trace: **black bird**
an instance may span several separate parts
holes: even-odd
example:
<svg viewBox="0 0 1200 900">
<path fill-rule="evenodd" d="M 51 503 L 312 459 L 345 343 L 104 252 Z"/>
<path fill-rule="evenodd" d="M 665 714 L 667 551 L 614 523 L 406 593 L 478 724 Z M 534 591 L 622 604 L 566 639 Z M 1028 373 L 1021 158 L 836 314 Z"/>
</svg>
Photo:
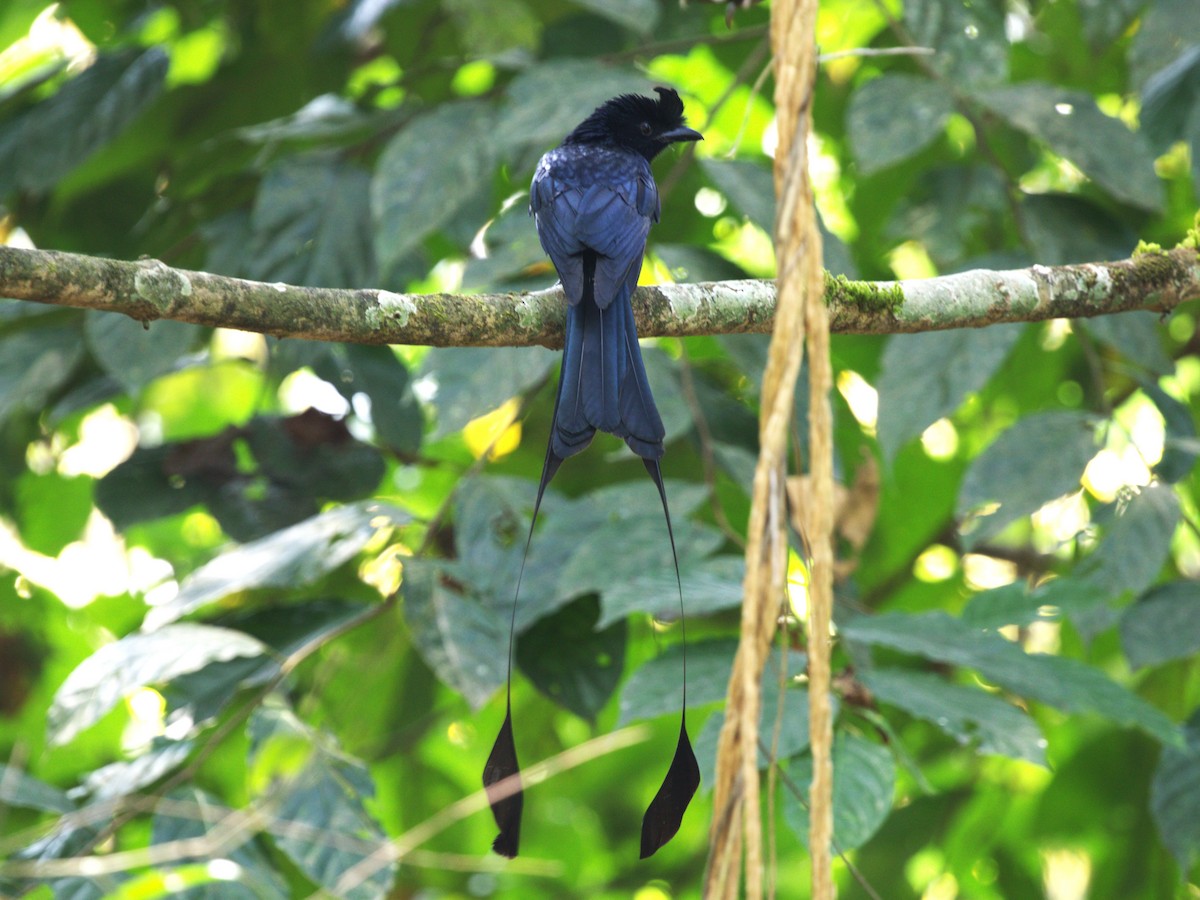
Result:
<svg viewBox="0 0 1200 900">
<path fill-rule="evenodd" d="M 542 156 L 531 185 L 530 213 L 534 215 L 541 245 L 551 259 L 560 278 L 567 303 L 564 353 L 553 421 L 526 547 L 527 554 L 545 488 L 565 459 L 587 448 L 597 430 L 620 436 L 641 459 L 659 491 L 679 582 L 679 569 L 660 464 L 665 431 L 647 381 L 630 300 L 640 274 L 648 232 L 660 215 L 660 200 L 649 162 L 671 143 L 702 140 L 700 133 L 685 126 L 682 101 L 673 89 L 656 86 L 657 99 L 635 94 L 621 95 L 601 105 L 565 138 L 561 145 Z M 497 854 L 516 857 L 523 800 L 511 723 L 511 678 L 512 632 L 510 628 L 507 716 L 485 767 L 483 779 L 500 833 L 492 845 Z M 642 820 L 641 857 L 645 859 L 673 837 L 699 782 L 699 770 L 687 735 L 684 711 L 675 756 L 663 783 Z M 686 661 L 683 706 L 686 710 Z"/>
</svg>

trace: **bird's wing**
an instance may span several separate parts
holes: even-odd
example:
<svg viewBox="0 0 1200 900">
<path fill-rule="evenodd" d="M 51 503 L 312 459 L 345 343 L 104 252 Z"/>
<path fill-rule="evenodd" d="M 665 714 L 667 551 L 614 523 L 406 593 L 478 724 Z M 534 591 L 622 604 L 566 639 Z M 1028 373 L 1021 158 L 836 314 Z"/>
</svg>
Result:
<svg viewBox="0 0 1200 900">
<path fill-rule="evenodd" d="M 543 249 L 551 259 L 562 282 L 564 291 L 570 304 L 577 304 L 583 296 L 584 274 L 582 254 L 585 248 L 576 234 L 576 221 L 582 192 L 552 174 L 544 159 L 537 171 L 531 184 L 530 211 L 535 217 L 538 236 Z"/>
<path fill-rule="evenodd" d="M 622 293 L 626 295 L 636 284 L 651 223 L 658 217 L 658 193 L 648 165 L 639 158 L 636 165 L 625 167 L 619 177 L 592 186 L 585 190 L 580 200 L 575 223 L 575 233 L 579 241 L 597 254 L 594 288 L 595 303 L 604 310 Z"/>
</svg>

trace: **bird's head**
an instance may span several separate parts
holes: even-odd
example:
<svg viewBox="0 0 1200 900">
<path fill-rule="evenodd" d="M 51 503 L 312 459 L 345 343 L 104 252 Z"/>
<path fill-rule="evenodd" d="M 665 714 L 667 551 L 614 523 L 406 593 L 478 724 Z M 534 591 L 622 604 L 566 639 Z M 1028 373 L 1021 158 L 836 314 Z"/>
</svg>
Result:
<svg viewBox="0 0 1200 900">
<path fill-rule="evenodd" d="M 703 140 L 702 134 L 684 125 L 683 103 L 674 89 L 663 87 L 654 87 L 658 100 L 637 94 L 624 94 L 602 104 L 564 140 L 564 144 L 591 144 L 617 146 L 634 151 L 651 160 L 668 145 L 675 142 Z"/>
</svg>

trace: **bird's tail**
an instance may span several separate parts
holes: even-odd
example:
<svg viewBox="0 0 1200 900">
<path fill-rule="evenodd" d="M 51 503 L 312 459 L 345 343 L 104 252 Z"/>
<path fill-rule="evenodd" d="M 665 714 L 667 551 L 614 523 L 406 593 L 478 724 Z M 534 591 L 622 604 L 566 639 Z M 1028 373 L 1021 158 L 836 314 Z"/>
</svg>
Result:
<svg viewBox="0 0 1200 900">
<path fill-rule="evenodd" d="M 550 449 L 561 461 L 585 449 L 598 429 L 623 438 L 632 451 L 644 460 L 656 460 L 662 457 L 665 431 L 652 394 L 640 350 L 630 297 L 630 286 L 623 286 L 605 309 L 595 302 L 592 289 L 594 258 L 585 258 L 585 289 L 580 302 L 568 306 L 563 361 Z"/>
</svg>

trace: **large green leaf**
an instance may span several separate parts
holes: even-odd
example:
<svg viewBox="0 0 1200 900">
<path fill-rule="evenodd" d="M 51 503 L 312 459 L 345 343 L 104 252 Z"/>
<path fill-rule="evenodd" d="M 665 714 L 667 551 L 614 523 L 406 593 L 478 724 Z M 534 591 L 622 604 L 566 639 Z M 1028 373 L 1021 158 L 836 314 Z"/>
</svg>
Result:
<svg viewBox="0 0 1200 900">
<path fill-rule="evenodd" d="M 598 627 L 599 605 L 597 597 L 585 595 L 549 616 L 542 618 L 523 633 L 517 643 L 515 657 L 520 668 L 536 687 L 556 702 L 583 718 L 593 720 L 615 690 L 623 673 L 627 627 L 623 620 L 603 628 Z"/>
<path fill-rule="evenodd" d="M 1074 411 L 1050 411 L 1022 417 L 973 461 L 964 478 L 957 504 L 958 515 L 964 515 L 986 504 L 1000 503 L 999 509 L 985 516 L 964 537 L 964 543 L 971 547 L 991 538 L 1012 522 L 1035 511 L 1048 502 L 1078 488 L 1084 469 L 1096 451 L 1093 420 L 1087 413 Z"/>
<path fill-rule="evenodd" d="M 142 51 L 128 50 L 100 53 L 94 63 L 55 92 L 7 126 L 10 140 L 0 142 L 0 195 L 16 187 L 41 192 L 51 188 L 70 171 L 121 133 L 157 99 L 162 89 L 168 66 L 168 56 L 161 47 L 153 47 Z"/>
<path fill-rule="evenodd" d="M 455 573 L 449 565 L 436 565 L 410 563 L 406 567 L 402 589 L 404 600 L 404 618 L 411 632 L 414 645 L 430 667 L 444 683 L 459 693 L 475 708 L 482 706 L 505 680 L 507 658 L 509 618 L 463 594 L 446 581 Z"/>
<path fill-rule="evenodd" d="M 388 347 L 351 344 L 339 344 L 331 347 L 313 369 L 316 373 L 330 382 L 349 400 L 360 392 L 370 399 L 370 417 L 379 442 L 400 453 L 415 454 L 420 447 L 424 424 L 424 417 L 412 389 L 410 374 L 404 362 Z"/>
<path fill-rule="evenodd" d="M 395 868 L 386 856 L 355 874 L 350 871 L 383 845 L 387 837 L 364 805 L 375 795 L 373 779 L 363 763 L 339 750 L 329 735 L 311 729 L 287 710 L 270 704 L 255 710 L 250 724 L 251 750 L 249 762 L 252 785 L 270 802 L 271 818 L 267 828 L 278 848 L 310 879 L 335 896 L 355 900 L 380 900 L 387 895 Z"/>
<path fill-rule="evenodd" d="M 1200 584 L 1189 581 L 1178 581 L 1161 585 L 1149 591 L 1123 613 L 1120 624 L 1122 646 L 1131 666 L 1137 668 L 1189 657 L 1200 651 Z"/>
<path fill-rule="evenodd" d="M 14 807 L 42 810 L 47 812 L 66 813 L 71 811 L 76 807 L 63 792 L 13 766 L 0 763 L 0 803 Z"/>
<path fill-rule="evenodd" d="M 267 856 L 254 839 L 252 832 L 246 831 L 238 844 L 224 847 L 220 855 L 236 864 L 236 868 L 216 869 L 224 877 L 171 895 L 186 900 L 257 900 L 264 897 L 286 897 L 286 889 Z M 195 786 L 182 786 L 169 792 L 159 804 L 151 821 L 151 846 L 186 840 L 207 838 L 230 821 L 229 816 L 237 816 L 237 811 L 224 806 L 217 797 Z M 213 874 L 214 867 L 209 866 L 209 875 Z"/>
<path fill-rule="evenodd" d="M 1004 28 L 1004 11 L 1002 6 L 989 3 L 945 2 L 941 0 L 909 0 L 904 5 L 904 19 L 917 45 L 933 49 L 934 53 L 929 59 L 930 64 L 957 87 L 1001 82 L 1007 73 L 1009 45 Z"/>
<path fill-rule="evenodd" d="M 674 712 L 680 710 L 685 647 L 681 644 L 673 644 L 657 656 L 649 660 L 632 673 L 623 687 L 619 704 L 619 721 L 621 725 Z M 725 695 L 737 641 L 721 638 L 689 642 L 686 648 L 687 676 L 687 707 L 701 706 L 722 699 Z"/>
<path fill-rule="evenodd" d="M 460 209 L 490 184 L 495 162 L 492 107 L 481 101 L 444 104 L 410 122 L 386 146 L 376 166 L 370 192 L 375 225 L 374 248 L 386 284 L 400 263 L 418 248 L 426 237 L 449 223 Z"/>
<path fill-rule="evenodd" d="M 1115 199 L 1154 213 L 1163 207 L 1162 189 L 1153 169 L 1154 157 L 1142 136 L 1130 130 L 1123 122 L 1102 113 L 1092 95 L 1043 82 L 1030 81 L 978 92 L 974 96 L 990 110 L 1017 128 L 1044 142 L 1056 153 L 1074 163 Z"/>
<path fill-rule="evenodd" d="M 981 689 L 955 684 L 933 674 L 890 668 L 879 668 L 863 672 L 860 677 L 878 701 L 892 705 L 936 725 L 959 742 L 976 742 L 981 753 L 997 754 L 1045 765 L 1046 742 L 1035 722 L 1024 711 Z"/>
<path fill-rule="evenodd" d="M 518 396 L 543 380 L 559 355 L 543 348 L 433 348 L 422 362 L 422 374 L 430 377 L 437 387 L 432 402 L 438 414 L 433 438 L 460 431 L 469 421 L 495 409 L 508 400 Z"/>
<path fill-rule="evenodd" d="M 841 634 L 848 641 L 884 646 L 933 660 L 973 668 L 986 678 L 1019 695 L 1071 712 L 1090 711 L 1117 723 L 1137 727 L 1165 743 L 1178 743 L 1179 731 L 1163 713 L 1094 668 L 1076 660 L 1044 654 L 1029 654 L 995 632 L 976 629 L 944 612 L 918 614 L 889 613 L 876 616 L 862 616 L 844 625 Z"/>
<path fill-rule="evenodd" d="M 250 221 L 253 233 L 248 262 L 250 278 L 321 287 L 370 288 L 375 280 L 373 233 L 369 204 L 370 175 L 361 168 L 331 155 L 286 157 L 268 171 L 258 191 Z"/>
<path fill-rule="evenodd" d="M 149 633 L 135 633 L 100 648 L 76 667 L 57 691 L 47 715 L 47 735 L 52 744 L 66 743 L 81 731 L 94 723 L 136 688 L 168 682 L 177 676 L 196 671 L 214 662 L 241 657 L 257 657 L 267 652 L 264 645 L 248 635 L 228 629 L 198 624 L 183 623 L 164 627 Z"/>
<path fill-rule="evenodd" d="M 193 749 L 191 741 L 176 741 L 158 738 L 145 752 L 130 760 L 124 760 L 108 764 L 90 772 L 83 778 L 83 788 L 89 793 L 91 802 L 112 801 L 131 794 L 157 781 L 183 764 Z"/>
<path fill-rule="evenodd" d="M 943 131 L 946 121 L 954 110 L 953 96 L 942 83 L 925 77 L 906 73 L 885 74 L 867 82 L 853 94 L 847 114 L 847 131 L 861 170 L 866 175 L 908 158 L 933 142 Z"/>
<path fill-rule="evenodd" d="M 660 5 L 654 0 L 572 0 L 576 5 L 586 8 L 606 18 L 639 35 L 646 35 L 652 33 L 659 19 Z"/>
<path fill-rule="evenodd" d="M 309 583 L 338 567 L 361 551 L 381 526 L 402 523 L 407 517 L 397 509 L 374 501 L 337 507 L 272 535 L 227 551 L 195 571 L 185 579 L 175 597 L 147 611 L 144 628 L 155 629 L 234 593 L 264 587 L 290 588 Z"/>
<path fill-rule="evenodd" d="M 700 162 L 705 173 L 721 193 L 752 222 L 769 233 L 773 233 L 775 212 L 774 180 L 771 168 L 746 160 L 701 157 Z"/>
<path fill-rule="evenodd" d="M 1177 482 L 1187 477 L 1193 470 L 1200 447 L 1197 443 L 1196 425 L 1189 407 L 1164 391 L 1154 382 L 1148 380 L 1142 383 L 1142 388 L 1155 405 L 1164 421 L 1165 431 L 1163 455 L 1154 468 L 1155 473 L 1169 483 Z"/>
<path fill-rule="evenodd" d="M 84 334 L 91 352 L 104 371 L 114 378 L 129 392 L 134 392 L 157 377 L 172 370 L 180 358 L 196 345 L 202 332 L 195 326 L 169 320 L 163 320 L 145 324 L 115 313 L 90 311 L 84 317 Z"/>
<path fill-rule="evenodd" d="M 13 332 L 0 338 L 0 426 L 14 412 L 22 410 L 38 410 L 48 403 L 56 390 L 70 378 L 74 369 L 83 355 L 79 328 L 67 326 L 31 328 Z"/>
<path fill-rule="evenodd" d="M 851 733 L 837 732 L 833 749 L 833 812 L 834 828 L 833 841 L 841 853 L 863 845 L 881 826 L 891 810 L 895 788 L 895 762 L 887 748 Z M 812 777 L 812 759 L 806 754 L 789 771 L 789 782 L 801 791 L 799 797 L 790 789 L 784 793 L 784 818 L 806 848 L 809 836 L 808 795 Z"/>
<path fill-rule="evenodd" d="M 744 560 L 741 556 L 719 555 L 700 561 L 692 561 L 682 569 L 682 590 L 684 615 L 691 617 L 740 606 L 743 596 Z M 636 612 L 648 613 L 661 620 L 672 621 L 680 616 L 678 589 L 673 568 L 648 571 L 632 578 L 616 581 L 603 590 L 602 613 L 597 627 L 602 627 Z"/>
<path fill-rule="evenodd" d="M 1002 325 L 981 329 L 966 329 L 893 336 L 885 346 L 877 388 L 879 393 L 878 432 L 880 445 L 886 458 L 892 459 L 901 446 L 939 419 L 953 413 L 969 395 L 982 389 L 1008 355 L 1024 328 L 1019 325 Z"/>
<path fill-rule="evenodd" d="M 1165 747 L 1154 774 L 1150 792 L 1150 809 L 1162 839 L 1175 857 L 1183 873 L 1188 873 L 1200 853 L 1200 817 L 1195 814 L 1200 805 L 1200 710 L 1193 713 L 1185 727 L 1186 742 L 1183 747 Z"/>
<path fill-rule="evenodd" d="M 1155 484 L 1142 489 L 1121 508 L 1105 529 L 1104 537 L 1094 552 L 1076 568 L 1071 577 L 1084 580 L 1106 596 L 1112 597 L 1128 590 L 1138 594 L 1155 581 L 1168 557 L 1172 537 L 1181 518 L 1179 499 L 1171 486 Z"/>
</svg>

